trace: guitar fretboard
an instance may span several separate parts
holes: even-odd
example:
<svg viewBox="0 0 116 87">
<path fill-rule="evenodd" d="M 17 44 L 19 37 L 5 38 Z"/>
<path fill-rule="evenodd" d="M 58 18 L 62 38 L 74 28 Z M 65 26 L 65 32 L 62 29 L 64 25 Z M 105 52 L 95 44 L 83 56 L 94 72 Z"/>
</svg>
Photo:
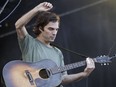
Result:
<svg viewBox="0 0 116 87">
<path fill-rule="evenodd" d="M 53 74 L 54 74 L 62 72 L 73 69 L 79 67 L 86 65 L 86 61 L 80 61 L 82 62 L 78 62 L 66 65 L 65 66 L 57 67 L 51 69 L 52 73 Z"/>
<path fill-rule="evenodd" d="M 51 70 L 52 74 L 60 73 L 65 71 L 69 70 L 80 67 L 86 65 L 86 61 L 80 61 L 82 62 L 78 62 L 70 64 L 64 66 L 52 68 Z M 93 59 L 94 62 L 103 63 L 110 63 L 111 61 L 110 62 L 111 59 L 116 57 L 116 55 L 111 57 L 107 56 L 102 56 L 94 58 Z"/>
</svg>

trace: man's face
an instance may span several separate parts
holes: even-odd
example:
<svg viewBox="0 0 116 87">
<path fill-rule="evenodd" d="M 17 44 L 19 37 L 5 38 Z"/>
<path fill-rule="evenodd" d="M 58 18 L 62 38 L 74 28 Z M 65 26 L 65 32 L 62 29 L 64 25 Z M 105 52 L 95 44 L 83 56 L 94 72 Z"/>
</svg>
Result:
<svg viewBox="0 0 116 87">
<path fill-rule="evenodd" d="M 41 34 L 45 42 L 53 42 L 55 40 L 59 27 L 59 22 L 57 21 L 55 22 L 49 22 L 44 28 L 44 29 Z"/>
</svg>

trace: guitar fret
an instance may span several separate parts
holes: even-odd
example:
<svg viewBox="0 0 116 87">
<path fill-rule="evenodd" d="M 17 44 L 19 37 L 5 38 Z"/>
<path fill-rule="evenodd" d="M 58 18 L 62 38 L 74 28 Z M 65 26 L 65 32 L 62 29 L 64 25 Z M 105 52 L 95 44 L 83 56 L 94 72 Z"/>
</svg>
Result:
<svg viewBox="0 0 116 87">
<path fill-rule="evenodd" d="M 74 63 L 63 66 L 51 69 L 52 73 L 52 74 L 56 74 L 57 73 L 66 71 L 72 69 L 83 66 L 87 63 L 85 61 L 81 61 L 81 62 Z"/>
</svg>

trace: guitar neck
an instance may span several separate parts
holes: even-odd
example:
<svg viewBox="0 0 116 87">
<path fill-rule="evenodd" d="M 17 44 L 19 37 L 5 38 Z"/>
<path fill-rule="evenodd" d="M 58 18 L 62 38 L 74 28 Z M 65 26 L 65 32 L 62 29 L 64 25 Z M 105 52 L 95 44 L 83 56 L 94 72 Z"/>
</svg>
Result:
<svg viewBox="0 0 116 87">
<path fill-rule="evenodd" d="M 58 67 L 53 68 L 52 71 L 53 74 L 59 73 L 69 70 L 80 67 L 86 65 L 86 61 L 80 61 L 82 62 L 78 62 L 70 64 L 64 66 Z"/>
<path fill-rule="evenodd" d="M 51 69 L 53 75 L 54 74 L 59 73 L 70 70 L 76 68 L 86 65 L 86 61 L 84 61 L 86 60 L 82 61 L 70 64 L 64 66 L 56 67 Z M 97 62 L 96 58 L 94 58 L 93 61 L 96 62 Z"/>
</svg>

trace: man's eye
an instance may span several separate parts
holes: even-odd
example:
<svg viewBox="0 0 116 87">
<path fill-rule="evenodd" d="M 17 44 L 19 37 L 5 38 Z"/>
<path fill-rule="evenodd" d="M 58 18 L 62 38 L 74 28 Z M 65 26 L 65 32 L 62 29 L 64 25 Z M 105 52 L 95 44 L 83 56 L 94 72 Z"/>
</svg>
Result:
<svg viewBox="0 0 116 87">
<path fill-rule="evenodd" d="M 52 28 L 47 28 L 50 30 L 55 30 Z"/>
</svg>

